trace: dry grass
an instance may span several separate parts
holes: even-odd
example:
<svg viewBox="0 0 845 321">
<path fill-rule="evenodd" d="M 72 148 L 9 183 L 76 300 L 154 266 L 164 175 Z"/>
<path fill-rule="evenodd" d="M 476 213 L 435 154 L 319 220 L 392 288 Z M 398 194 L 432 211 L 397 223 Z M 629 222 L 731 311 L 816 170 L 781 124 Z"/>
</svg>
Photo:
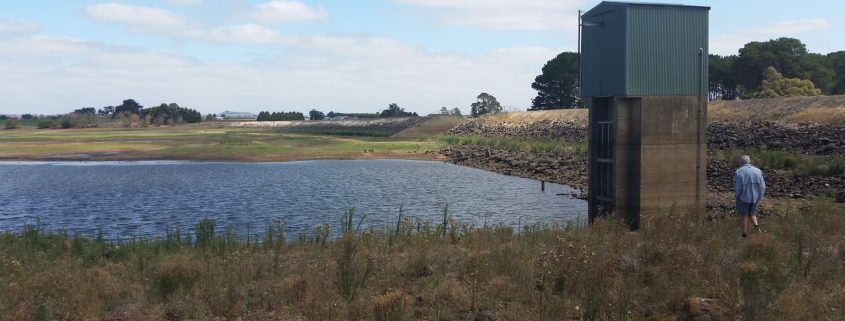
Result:
<svg viewBox="0 0 845 321">
<path fill-rule="evenodd" d="M 492 123 L 529 124 L 544 120 L 567 122 L 573 122 L 577 124 L 588 124 L 588 113 L 587 109 L 562 109 L 558 110 L 529 111 L 525 112 L 513 112 L 485 115 L 481 117 L 485 122 Z"/>
<path fill-rule="evenodd" d="M 764 220 L 766 232 L 741 240 L 734 220 L 711 222 L 689 219 L 681 213 L 668 213 L 645 220 L 642 230 L 630 233 L 620 222 L 600 220 L 586 230 L 572 226 L 520 227 L 518 233 L 508 227 L 468 227 L 448 223 L 445 229 L 439 224 L 402 219 L 397 226 L 378 230 L 351 230 L 344 236 L 335 236 L 327 241 L 315 234 L 303 235 L 292 242 L 282 242 L 279 234 L 261 244 L 236 241 L 225 235 L 212 234 L 198 247 L 197 238 L 174 234 L 155 240 L 138 240 L 117 244 L 37 230 L 33 227 L 18 234 L 0 234 L 0 320 L 104 320 L 122 310 L 137 314 L 137 320 L 401 320 L 468 320 L 495 317 L 500 320 L 671 320 L 688 297 L 705 297 L 727 301 L 747 320 L 843 320 L 845 308 L 845 218 L 841 205 L 822 200 L 799 212 L 786 204 Z"/>
<path fill-rule="evenodd" d="M 761 120 L 776 121 L 786 123 L 800 123 L 813 122 L 834 125 L 845 125 L 845 96 L 818 96 L 814 97 L 799 97 L 743 100 L 733 101 L 716 101 L 708 103 L 708 120 Z"/>
</svg>

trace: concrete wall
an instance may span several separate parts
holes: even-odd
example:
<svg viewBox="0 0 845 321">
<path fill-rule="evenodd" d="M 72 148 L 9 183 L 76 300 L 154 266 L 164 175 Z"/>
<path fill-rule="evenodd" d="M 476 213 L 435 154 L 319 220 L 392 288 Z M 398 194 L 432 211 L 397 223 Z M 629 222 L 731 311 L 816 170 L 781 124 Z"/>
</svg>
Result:
<svg viewBox="0 0 845 321">
<path fill-rule="evenodd" d="M 701 102 L 700 110 L 697 96 L 665 96 L 663 97 L 643 97 L 641 110 L 640 165 L 640 193 L 641 215 L 665 212 L 675 205 L 676 211 L 691 212 L 695 214 L 703 213 L 706 181 L 706 102 Z"/>
<path fill-rule="evenodd" d="M 611 107 L 611 118 L 614 122 L 614 175 L 612 184 L 614 192 L 614 214 L 623 217 L 633 228 L 637 228 L 641 221 L 647 221 L 649 216 L 668 212 L 674 208 L 676 215 L 698 215 L 704 212 L 706 177 L 706 101 L 699 101 L 696 96 L 615 97 Z M 590 181 L 591 191 L 601 182 Z"/>
</svg>

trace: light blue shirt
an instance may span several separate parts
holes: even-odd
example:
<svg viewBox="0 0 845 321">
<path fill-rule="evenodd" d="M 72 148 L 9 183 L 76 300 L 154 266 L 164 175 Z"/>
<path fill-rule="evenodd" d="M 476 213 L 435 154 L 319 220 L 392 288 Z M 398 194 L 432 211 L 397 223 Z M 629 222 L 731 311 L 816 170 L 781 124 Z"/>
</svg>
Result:
<svg viewBox="0 0 845 321">
<path fill-rule="evenodd" d="M 762 198 L 766 188 L 764 179 L 761 170 L 749 164 L 745 164 L 736 171 L 734 182 L 734 190 L 736 198 L 741 201 L 747 203 L 758 203 Z"/>
</svg>

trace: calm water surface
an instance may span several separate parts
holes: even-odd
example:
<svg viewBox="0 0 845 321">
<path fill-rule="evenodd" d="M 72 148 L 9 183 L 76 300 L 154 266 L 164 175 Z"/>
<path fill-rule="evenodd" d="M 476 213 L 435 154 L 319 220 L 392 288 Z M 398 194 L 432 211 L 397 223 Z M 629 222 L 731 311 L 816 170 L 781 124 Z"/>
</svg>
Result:
<svg viewBox="0 0 845 321">
<path fill-rule="evenodd" d="M 540 181 L 497 174 L 481 170 L 439 162 L 394 160 L 358 160 L 354 161 L 311 161 L 276 163 L 134 162 L 0 162 L 0 231 L 19 231 L 24 225 L 39 222 L 43 228 L 93 235 L 100 225 L 110 238 L 160 235 L 169 230 L 191 231 L 200 218 L 215 218 L 220 229 L 230 229 L 240 235 L 263 232 L 269 223 L 279 219 L 285 220 L 286 232 L 296 234 L 311 230 L 315 225 L 327 223 L 337 226 L 343 212 L 350 207 L 368 215 L 363 225 L 378 228 L 395 223 L 400 205 L 404 205 L 405 216 L 438 222 L 446 205 L 454 220 L 476 225 L 491 224 L 562 223 L 566 221 L 583 221 L 586 214 L 586 202 L 568 196 L 572 190 L 569 186 L 547 183 L 545 192 L 540 191 Z"/>
</svg>

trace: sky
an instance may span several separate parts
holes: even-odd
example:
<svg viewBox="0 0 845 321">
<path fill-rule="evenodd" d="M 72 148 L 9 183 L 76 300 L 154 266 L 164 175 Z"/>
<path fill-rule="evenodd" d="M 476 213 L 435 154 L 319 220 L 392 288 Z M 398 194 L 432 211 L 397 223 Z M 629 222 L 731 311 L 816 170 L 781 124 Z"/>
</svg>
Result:
<svg viewBox="0 0 845 321">
<path fill-rule="evenodd" d="M 481 91 L 494 95 L 507 110 L 525 110 L 536 93 L 530 85 L 545 63 L 561 52 L 577 49 L 577 10 L 589 10 L 600 1 L 568 0 L 150 0 L 92 1 L 88 0 L 0 1 L 0 114 L 60 114 L 78 108 L 117 105 L 129 97 L 148 107 L 171 102 L 206 113 L 229 111 L 292 111 L 379 112 L 392 103 L 419 114 L 438 112 L 442 106 L 467 111 Z M 671 0 L 675 3 L 710 7 L 710 54 L 735 54 L 745 43 L 790 36 L 804 41 L 809 51 L 824 54 L 845 49 L 845 2 L 837 0 L 823 1 L 695 1 Z"/>
</svg>

